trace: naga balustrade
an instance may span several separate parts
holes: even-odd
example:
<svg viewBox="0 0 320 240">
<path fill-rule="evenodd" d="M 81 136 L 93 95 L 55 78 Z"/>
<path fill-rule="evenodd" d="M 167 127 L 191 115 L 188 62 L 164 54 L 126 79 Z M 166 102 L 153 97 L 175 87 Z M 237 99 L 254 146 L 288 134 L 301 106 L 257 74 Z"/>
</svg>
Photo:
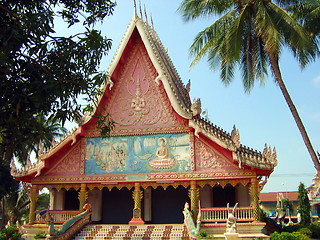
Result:
<svg viewBox="0 0 320 240">
<path fill-rule="evenodd" d="M 206 223 L 211 223 L 226 222 L 226 221 L 228 217 L 228 208 L 224 207 L 220 207 L 222 208 L 201 208 L 201 222 Z M 240 222 L 252 222 L 254 221 L 253 216 L 253 207 L 237 207 L 236 209 L 235 216 L 237 217 L 237 221 Z"/>
<path fill-rule="evenodd" d="M 55 223 L 62 223 L 70 219 L 78 214 L 79 214 L 79 210 L 49 210 L 50 213 L 53 218 Z M 35 223 L 46 223 L 45 216 L 45 214 L 41 215 L 38 212 L 34 212 L 36 213 L 36 219 Z"/>
</svg>

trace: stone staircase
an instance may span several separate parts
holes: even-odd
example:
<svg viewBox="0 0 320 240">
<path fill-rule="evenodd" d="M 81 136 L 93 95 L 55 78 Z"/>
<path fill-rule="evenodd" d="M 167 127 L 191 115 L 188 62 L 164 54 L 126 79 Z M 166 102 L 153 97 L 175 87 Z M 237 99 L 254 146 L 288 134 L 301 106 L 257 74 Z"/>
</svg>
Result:
<svg viewBox="0 0 320 240">
<path fill-rule="evenodd" d="M 169 224 L 161 225 L 163 224 L 149 225 L 118 225 L 96 224 L 87 224 L 74 238 L 74 240 L 86 240 L 90 239 L 98 240 L 109 239 L 118 240 L 122 239 L 131 240 L 169 240 L 171 239 L 176 240 L 187 240 L 189 239 L 187 231 L 183 224 Z"/>
</svg>

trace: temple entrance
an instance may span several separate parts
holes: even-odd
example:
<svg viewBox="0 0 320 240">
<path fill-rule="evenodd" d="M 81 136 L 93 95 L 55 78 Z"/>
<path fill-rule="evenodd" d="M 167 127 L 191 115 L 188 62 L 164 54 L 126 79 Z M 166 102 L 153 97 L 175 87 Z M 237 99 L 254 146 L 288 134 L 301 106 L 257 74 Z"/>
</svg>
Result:
<svg viewBox="0 0 320 240">
<path fill-rule="evenodd" d="M 156 224 L 171 223 L 183 223 L 183 215 L 182 213 L 185 202 L 190 201 L 188 197 L 188 190 L 181 186 L 177 187 L 176 189 L 170 186 L 165 190 L 161 187 L 152 190 L 152 218 L 150 223 Z"/>
<path fill-rule="evenodd" d="M 78 191 L 77 191 L 73 189 L 68 190 L 70 191 L 65 191 L 65 201 L 64 210 L 79 210 L 79 206 Z"/>
<path fill-rule="evenodd" d="M 109 224 L 128 224 L 132 217 L 133 201 L 132 196 L 132 192 L 126 188 L 119 190 L 116 188 L 112 188 L 111 192 L 108 188 L 103 188 L 102 193 L 102 203 L 103 201 L 102 208 L 102 223 Z"/>
<path fill-rule="evenodd" d="M 230 207 L 231 206 L 234 206 L 236 202 L 235 201 L 235 188 L 230 185 L 226 185 L 223 189 L 221 186 L 217 186 L 213 187 L 212 192 L 213 190 L 213 206 L 216 207 L 226 207 L 229 202 Z"/>
</svg>

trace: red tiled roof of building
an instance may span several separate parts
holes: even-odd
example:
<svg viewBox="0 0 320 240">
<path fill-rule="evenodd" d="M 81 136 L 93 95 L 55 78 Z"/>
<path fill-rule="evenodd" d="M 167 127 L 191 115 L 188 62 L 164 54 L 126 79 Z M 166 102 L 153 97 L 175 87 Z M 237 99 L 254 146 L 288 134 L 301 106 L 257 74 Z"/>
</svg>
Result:
<svg viewBox="0 0 320 240">
<path fill-rule="evenodd" d="M 266 193 L 260 193 L 260 200 L 261 202 L 272 201 L 277 201 L 277 194 L 278 192 L 270 192 Z M 280 192 L 278 193 L 282 193 L 282 194 L 284 198 L 288 198 L 291 201 L 297 201 L 298 199 L 298 191 L 290 191 L 288 192 Z"/>
</svg>

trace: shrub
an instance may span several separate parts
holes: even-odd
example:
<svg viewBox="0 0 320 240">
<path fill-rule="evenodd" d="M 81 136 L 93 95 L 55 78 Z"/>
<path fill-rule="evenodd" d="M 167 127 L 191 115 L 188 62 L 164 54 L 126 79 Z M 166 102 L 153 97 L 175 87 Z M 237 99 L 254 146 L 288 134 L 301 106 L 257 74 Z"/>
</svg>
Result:
<svg viewBox="0 0 320 240">
<path fill-rule="evenodd" d="M 288 233 L 297 232 L 299 229 L 307 227 L 305 225 L 297 224 L 295 225 L 291 225 L 284 227 L 282 231 L 285 232 L 290 232 Z"/>
<path fill-rule="evenodd" d="M 306 236 L 306 235 L 299 232 L 298 232 L 291 233 L 297 237 L 297 239 L 302 240 L 310 240 L 310 237 Z"/>
<path fill-rule="evenodd" d="M 312 234 L 312 236 L 311 234 L 312 238 L 320 238 L 320 222 L 316 221 L 314 222 L 312 222 L 309 226 L 310 231 L 311 229 Z"/>
<path fill-rule="evenodd" d="M 272 240 L 300 240 L 299 236 L 295 233 L 282 232 L 282 233 L 275 232 L 270 235 L 271 239 Z"/>
<path fill-rule="evenodd" d="M 42 239 L 46 238 L 46 234 L 48 234 L 44 231 L 40 231 L 36 233 L 34 237 L 34 239 Z"/>
<path fill-rule="evenodd" d="M 200 230 L 201 231 L 197 234 L 196 238 L 197 236 L 197 239 L 213 239 L 211 237 L 207 235 L 206 231 L 204 229 Z"/>
<path fill-rule="evenodd" d="M 310 238 L 312 234 L 312 232 L 309 228 L 305 227 L 301 228 L 300 228 L 297 232 L 302 234 Z"/>
<path fill-rule="evenodd" d="M 6 230 L 5 228 L 0 230 L 0 240 L 9 240 L 7 239 L 14 240 L 22 240 L 21 234 L 16 226 L 12 225 L 10 225 Z"/>
</svg>

